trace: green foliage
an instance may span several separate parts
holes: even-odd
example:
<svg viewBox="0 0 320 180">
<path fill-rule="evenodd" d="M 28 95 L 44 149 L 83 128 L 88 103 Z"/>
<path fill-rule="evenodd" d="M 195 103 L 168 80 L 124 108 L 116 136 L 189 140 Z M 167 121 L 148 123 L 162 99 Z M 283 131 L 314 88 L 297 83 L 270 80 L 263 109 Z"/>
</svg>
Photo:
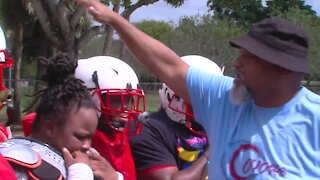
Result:
<svg viewBox="0 0 320 180">
<path fill-rule="evenodd" d="M 266 0 L 267 8 L 267 13 L 271 13 L 269 12 L 273 11 L 271 10 L 276 8 L 277 9 L 281 12 L 285 12 L 289 10 L 290 8 L 295 7 L 295 9 L 299 10 L 303 10 L 305 13 L 309 13 L 312 15 L 316 15 L 316 12 L 311 9 L 312 8 L 310 5 L 306 5 L 304 0 L 289 0 L 291 1 L 285 0 L 268 0 L 267 2 Z"/>
<path fill-rule="evenodd" d="M 33 15 L 32 10 L 29 6 L 30 2 L 27 0 L 22 0 L 24 1 L 18 0 L 3 0 L 5 1 L 0 1 L 0 13 L 1 21 L 3 22 L 7 29 L 9 28 L 14 29 L 14 28 L 17 23 L 18 22 L 22 21 L 26 24 L 28 24 L 34 22 L 34 13 Z"/>
<path fill-rule="evenodd" d="M 138 28 L 169 46 L 171 48 L 181 56 L 185 55 L 196 54 L 204 56 L 215 61 L 220 66 L 225 65 L 227 74 L 231 75 L 231 62 L 235 57 L 238 49 L 230 48 L 229 44 L 229 40 L 239 36 L 247 30 L 246 28 L 235 24 L 231 19 L 225 19 L 221 20 L 208 15 L 203 16 L 185 17 L 180 20 L 178 25 L 174 26 L 169 23 L 150 21 L 145 21 L 136 24 Z M 126 61 L 136 72 L 141 82 L 158 82 L 158 80 L 147 71 L 128 53 L 121 59 Z M 97 55 L 96 51 L 100 51 L 104 38 L 102 37 L 92 39 L 81 51 L 81 57 L 87 57 Z M 116 57 L 119 51 L 119 41 L 117 38 L 113 44 L 111 54 Z"/>
<path fill-rule="evenodd" d="M 302 10 L 298 7 L 297 6 L 293 6 L 293 7 L 288 8 L 288 10 L 283 12 L 281 9 L 275 8 L 269 13 L 273 17 L 280 17 L 288 20 L 294 23 L 299 25 L 304 28 L 309 37 L 309 61 L 312 73 L 313 73 L 312 78 L 316 80 L 320 80 L 320 53 L 319 49 L 320 45 L 320 38 L 319 34 L 320 30 L 320 17 L 314 16 L 308 9 L 304 9 Z"/>
<path fill-rule="evenodd" d="M 309 36 L 309 60 L 311 69 L 313 73 L 312 79 L 320 80 L 320 61 L 319 63 L 320 55 L 319 49 L 320 43 L 320 37 L 318 34 L 320 31 L 320 18 L 316 14 L 311 8 L 311 6 L 305 4 L 305 0 L 270 0 L 266 2 L 267 6 L 265 7 L 261 6 L 261 0 L 208 0 L 208 4 L 211 10 L 215 12 L 217 17 L 222 20 L 220 23 L 225 19 L 229 19 L 229 23 L 234 19 L 238 26 L 230 28 L 240 28 L 245 29 L 246 26 L 250 27 L 253 23 L 262 18 L 271 16 L 272 17 L 281 17 L 288 20 L 301 26 L 305 29 Z M 224 33 L 228 32 L 231 30 L 225 31 L 222 29 L 217 29 L 221 34 L 215 37 L 216 40 L 226 43 Z M 210 51 L 214 50 L 216 52 L 213 54 L 220 56 L 221 53 L 214 47 L 220 47 L 215 45 L 209 45 L 213 47 Z M 221 45 L 223 52 L 227 52 L 226 47 Z M 229 54 L 232 55 L 232 51 L 225 54 Z M 257 15 L 255 18 L 255 13 Z M 231 64 L 227 64 L 227 66 Z"/>
<path fill-rule="evenodd" d="M 157 92 L 156 94 L 151 93 L 147 93 L 149 94 L 145 94 L 146 99 L 146 103 L 147 107 L 146 108 L 148 112 L 154 112 L 158 110 L 160 103 L 160 98 Z"/>
<path fill-rule="evenodd" d="M 153 37 L 158 40 L 160 40 L 164 39 L 165 36 L 173 30 L 173 27 L 169 24 L 165 22 L 162 21 L 158 22 L 160 21 L 148 20 L 144 20 L 146 21 L 139 22 L 135 24 L 137 28 L 138 28 L 147 34 Z"/>
<path fill-rule="evenodd" d="M 261 20 L 264 18 L 269 17 L 272 12 L 277 9 L 281 12 L 285 12 L 289 10 L 289 8 L 293 7 L 297 7 L 298 10 L 304 10 L 314 16 L 316 16 L 316 12 L 311 9 L 311 6 L 305 4 L 305 0 L 266 0 L 266 7 L 262 6 L 262 0 L 208 0 L 208 6 L 210 10 L 214 12 L 215 16 L 222 18 L 229 18 L 233 19 L 237 22 L 241 23 L 243 25 L 249 25 Z"/>
<path fill-rule="evenodd" d="M 22 61 L 21 66 L 24 68 L 21 68 L 20 75 L 22 79 L 34 79 L 36 78 L 37 68 L 37 61 L 34 59 L 29 59 L 31 60 L 26 60 Z"/>
<path fill-rule="evenodd" d="M 226 67 L 225 74 L 228 75 L 232 75 L 231 69 L 233 59 L 237 57 L 238 50 L 230 47 L 229 40 L 238 37 L 247 32 L 248 28 L 251 24 L 244 25 L 240 23 L 236 23 L 233 18 L 225 18 L 221 19 L 210 15 L 186 17 L 180 19 L 178 25 L 173 25 L 169 23 L 152 21 L 145 21 L 136 24 L 141 30 L 161 41 L 171 48 L 180 56 L 194 54 L 205 56 L 214 61 L 220 66 L 224 65 Z M 297 7 L 290 7 L 285 13 L 276 8 L 270 9 L 270 16 L 282 17 L 300 25 L 306 30 L 310 38 L 310 62 L 314 80 L 320 80 L 320 52 L 317 47 L 320 47 L 320 37 L 317 32 L 320 32 L 320 25 L 319 18 L 313 15 L 307 10 L 302 10 Z M 148 72 L 128 53 L 123 58 L 136 72 L 141 82 L 154 82 L 158 80 Z M 102 42 L 98 42 L 98 38 L 90 41 L 86 51 L 94 52 L 101 47 Z M 115 56 L 119 53 L 119 40 L 117 39 L 113 44 L 111 53 Z"/>
<path fill-rule="evenodd" d="M 208 5 L 210 10 L 212 10 L 217 17 L 222 18 L 230 18 L 242 23 L 253 23 L 258 21 L 266 17 L 265 9 L 262 5 L 262 4 L 261 0 L 208 0 Z"/>
<path fill-rule="evenodd" d="M 174 31 L 174 28 L 172 24 L 165 22 L 161 21 L 145 20 L 144 21 L 136 23 L 135 26 L 147 34 L 164 43 L 168 42 L 168 35 Z M 141 82 L 156 82 L 159 80 L 152 75 L 148 72 L 143 70 L 143 67 L 137 63 L 136 62 L 130 55 L 126 58 L 129 59 L 129 63 L 135 70 Z"/>
<path fill-rule="evenodd" d="M 165 2 L 166 2 L 174 7 L 178 7 L 182 5 L 184 2 L 184 0 L 165 0 Z"/>
<path fill-rule="evenodd" d="M 237 50 L 229 47 L 229 40 L 236 37 L 240 36 L 246 30 L 245 27 L 241 27 L 236 25 L 232 20 L 226 19 L 221 20 L 211 16 L 206 15 L 204 16 L 198 16 L 187 18 L 181 19 L 179 24 L 177 28 L 172 33 L 168 38 L 170 40 L 168 45 L 176 52 L 181 56 L 185 55 L 196 54 L 204 56 L 216 62 L 220 66 L 227 66 L 227 73 L 231 74 L 231 62 L 236 55 Z"/>
<path fill-rule="evenodd" d="M 95 37 L 94 37 L 87 42 L 81 49 L 79 53 L 79 56 L 85 58 L 83 57 L 88 57 L 95 56 L 101 54 L 103 46 L 103 44 L 105 39 L 105 35 L 100 35 Z"/>
</svg>

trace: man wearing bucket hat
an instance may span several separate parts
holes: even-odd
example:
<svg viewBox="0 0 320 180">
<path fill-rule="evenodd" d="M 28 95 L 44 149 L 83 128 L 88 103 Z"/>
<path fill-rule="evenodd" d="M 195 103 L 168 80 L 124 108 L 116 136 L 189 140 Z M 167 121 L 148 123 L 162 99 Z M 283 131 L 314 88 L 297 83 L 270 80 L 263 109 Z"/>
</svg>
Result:
<svg viewBox="0 0 320 180">
<path fill-rule="evenodd" d="M 319 139 L 320 119 L 320 96 L 313 93 L 301 85 L 301 81 L 304 75 L 310 74 L 307 61 L 308 47 L 307 36 L 301 28 L 285 20 L 277 18 L 269 18 L 256 23 L 247 34 L 240 38 L 231 41 L 231 46 L 239 48 L 240 52 L 233 64 L 235 73 L 235 78 L 205 74 L 182 61 L 179 56 L 163 44 L 140 31 L 119 15 L 96 0 L 75 0 L 80 4 L 86 7 L 97 21 L 110 24 L 117 32 L 136 59 L 181 97 L 192 104 L 195 116 L 199 123 L 203 125 L 209 138 L 210 150 L 209 179 L 315 179 L 320 177 L 320 143 Z"/>
</svg>

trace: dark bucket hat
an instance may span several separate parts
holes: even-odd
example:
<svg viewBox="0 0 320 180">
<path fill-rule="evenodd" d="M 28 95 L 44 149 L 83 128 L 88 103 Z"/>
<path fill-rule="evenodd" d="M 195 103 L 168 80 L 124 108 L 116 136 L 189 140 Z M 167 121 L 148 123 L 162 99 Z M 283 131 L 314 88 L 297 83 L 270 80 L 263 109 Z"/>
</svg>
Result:
<svg viewBox="0 0 320 180">
<path fill-rule="evenodd" d="M 258 57 L 266 61 L 284 68 L 296 72 L 300 72 L 310 76 L 311 73 L 308 64 L 308 38 L 306 34 L 302 28 L 283 19 L 277 18 L 267 18 L 255 24 L 247 34 L 239 38 L 230 41 L 230 45 L 237 48 L 243 48 Z"/>
</svg>

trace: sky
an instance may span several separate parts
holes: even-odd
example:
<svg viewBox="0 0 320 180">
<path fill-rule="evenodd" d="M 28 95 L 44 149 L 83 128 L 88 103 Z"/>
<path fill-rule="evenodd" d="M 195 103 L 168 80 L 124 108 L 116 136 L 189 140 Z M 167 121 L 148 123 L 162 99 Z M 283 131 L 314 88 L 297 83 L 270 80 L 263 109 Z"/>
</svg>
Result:
<svg viewBox="0 0 320 180">
<path fill-rule="evenodd" d="M 168 21 L 176 22 L 182 17 L 186 16 L 190 16 L 197 15 L 197 14 L 202 15 L 208 12 L 207 4 L 207 0 L 185 0 L 185 3 L 181 6 L 177 8 L 172 7 L 162 0 L 160 0 L 160 1 L 151 5 L 142 7 L 137 9 L 131 16 L 131 21 L 134 22 L 138 22 L 144 20 L 154 20 L 163 21 L 170 22 Z M 305 0 L 306 4 L 311 5 L 313 10 L 315 10 L 318 14 L 319 16 L 320 12 L 320 0 Z"/>
<path fill-rule="evenodd" d="M 171 21 L 175 22 L 179 20 L 181 17 L 186 16 L 191 16 L 199 14 L 202 15 L 208 12 L 208 9 L 206 5 L 207 1 L 208 0 L 185 0 L 185 2 L 182 6 L 175 8 L 169 5 L 165 2 L 161 0 L 158 2 L 148 6 L 144 6 L 139 8 L 131 15 L 130 19 L 132 22 L 136 22 L 144 20 L 156 20 Z"/>
</svg>

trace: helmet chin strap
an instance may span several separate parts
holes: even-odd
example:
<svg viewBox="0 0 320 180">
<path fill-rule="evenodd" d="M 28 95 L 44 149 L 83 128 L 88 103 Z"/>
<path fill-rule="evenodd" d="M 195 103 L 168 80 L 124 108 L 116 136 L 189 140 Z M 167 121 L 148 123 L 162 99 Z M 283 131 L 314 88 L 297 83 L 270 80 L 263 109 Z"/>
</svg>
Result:
<svg viewBox="0 0 320 180">
<path fill-rule="evenodd" d="M 99 82 L 98 83 L 98 78 L 97 71 L 94 71 L 92 75 L 92 79 L 97 89 L 100 89 Z"/>
<path fill-rule="evenodd" d="M 180 120 L 178 123 L 182 125 L 186 125 L 186 121 L 184 120 Z"/>
<path fill-rule="evenodd" d="M 137 118 L 140 123 L 145 124 L 146 124 L 146 123 L 149 119 L 149 113 L 145 111 L 145 112 L 140 113 L 138 116 L 138 118 Z"/>
</svg>

